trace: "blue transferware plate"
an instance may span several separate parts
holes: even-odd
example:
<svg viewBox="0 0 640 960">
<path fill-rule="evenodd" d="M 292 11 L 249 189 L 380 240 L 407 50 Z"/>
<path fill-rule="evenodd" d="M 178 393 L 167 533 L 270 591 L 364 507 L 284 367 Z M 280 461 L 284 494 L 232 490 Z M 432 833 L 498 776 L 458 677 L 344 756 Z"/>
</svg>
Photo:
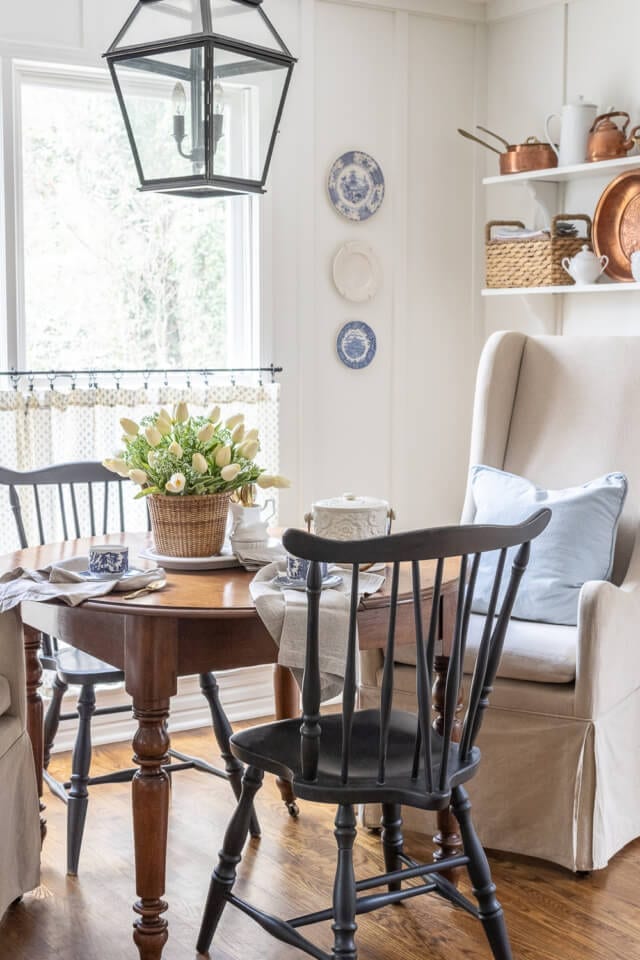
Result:
<svg viewBox="0 0 640 960">
<path fill-rule="evenodd" d="M 377 346 L 376 336 L 372 328 L 363 321 L 349 321 L 341 329 L 337 338 L 337 350 L 338 356 L 342 363 L 353 369 L 361 369 L 367 367 L 375 357 Z"/>
<path fill-rule="evenodd" d="M 116 580 L 125 582 L 130 579 L 143 575 L 146 571 L 136 568 L 129 567 L 127 571 L 118 573 L 111 572 L 95 573 L 87 569 L 77 571 L 78 575 L 87 580 L 96 581 Z"/>
<path fill-rule="evenodd" d="M 367 220 L 377 212 L 383 201 L 385 193 L 385 182 L 381 168 L 371 156 L 361 151 L 349 151 L 340 156 L 332 165 L 328 180 L 328 192 L 332 205 L 341 215 L 350 220 L 359 222 Z"/>
<path fill-rule="evenodd" d="M 298 579 L 291 579 L 285 574 L 281 574 L 276 576 L 274 581 L 277 585 L 288 589 L 301 590 L 306 590 L 306 581 Z M 322 590 L 327 589 L 334 588 L 342 584 L 343 580 L 341 576 L 333 574 L 328 574 L 322 581 Z"/>
</svg>

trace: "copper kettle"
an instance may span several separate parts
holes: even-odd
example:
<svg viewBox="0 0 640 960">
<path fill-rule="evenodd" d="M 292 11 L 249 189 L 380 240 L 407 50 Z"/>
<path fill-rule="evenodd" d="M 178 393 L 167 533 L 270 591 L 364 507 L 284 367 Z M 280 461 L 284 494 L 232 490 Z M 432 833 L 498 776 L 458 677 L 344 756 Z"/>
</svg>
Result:
<svg viewBox="0 0 640 960">
<path fill-rule="evenodd" d="M 627 138 L 627 128 L 630 121 L 629 114 L 623 111 L 612 111 L 596 118 L 589 132 L 587 147 L 587 162 L 594 162 L 625 157 L 630 149 L 635 145 L 640 126 L 634 127 Z M 612 117 L 625 117 L 626 119 L 621 129 L 613 122 Z"/>
</svg>

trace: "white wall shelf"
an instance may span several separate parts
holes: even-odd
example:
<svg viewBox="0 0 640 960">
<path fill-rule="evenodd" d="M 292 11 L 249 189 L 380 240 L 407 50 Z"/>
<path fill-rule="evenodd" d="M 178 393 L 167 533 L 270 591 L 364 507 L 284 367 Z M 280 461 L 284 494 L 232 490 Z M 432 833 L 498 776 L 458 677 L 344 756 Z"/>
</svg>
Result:
<svg viewBox="0 0 640 960">
<path fill-rule="evenodd" d="M 524 296 L 546 294 L 557 295 L 561 294 L 612 293 L 640 291 L 640 282 L 604 282 L 603 283 L 591 284 L 577 286 L 576 284 L 518 288 L 485 288 L 481 291 L 483 296 L 502 296 L 511 295 Z"/>
<path fill-rule="evenodd" d="M 585 177 L 604 176 L 614 176 L 620 173 L 640 166 L 640 155 L 635 155 L 618 159 L 560 167 L 514 174 L 486 177 L 482 180 L 484 185 L 508 184 L 520 184 L 535 181 L 544 181 L 552 183 L 558 183 Z"/>
</svg>

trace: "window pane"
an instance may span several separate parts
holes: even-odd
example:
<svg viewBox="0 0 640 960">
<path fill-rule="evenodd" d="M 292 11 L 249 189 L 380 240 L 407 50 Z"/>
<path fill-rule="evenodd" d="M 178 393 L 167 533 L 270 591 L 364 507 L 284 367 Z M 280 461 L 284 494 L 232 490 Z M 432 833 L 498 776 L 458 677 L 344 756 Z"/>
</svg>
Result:
<svg viewBox="0 0 640 960">
<path fill-rule="evenodd" d="M 243 330 L 253 330 L 250 258 L 252 238 L 249 198 L 195 200 L 138 192 L 136 172 L 122 120 L 111 85 L 55 85 L 27 82 L 22 85 L 22 143 L 24 251 L 24 361 L 28 368 L 172 367 L 210 367 L 256 363 L 253 337 L 243 336 Z M 175 145 L 169 127 L 168 140 Z"/>
</svg>

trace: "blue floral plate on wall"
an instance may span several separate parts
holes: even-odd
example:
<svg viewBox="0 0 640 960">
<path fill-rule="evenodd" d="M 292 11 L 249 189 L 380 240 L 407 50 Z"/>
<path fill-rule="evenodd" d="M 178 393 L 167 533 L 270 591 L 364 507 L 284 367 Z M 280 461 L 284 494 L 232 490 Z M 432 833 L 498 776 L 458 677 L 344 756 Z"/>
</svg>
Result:
<svg viewBox="0 0 640 960">
<path fill-rule="evenodd" d="M 328 191 L 331 202 L 336 210 L 347 219 L 354 221 L 365 221 L 376 213 L 382 204 L 385 193 L 385 182 L 381 168 L 371 156 L 361 151 L 349 151 L 338 158 L 332 165 L 328 181 Z"/>
<path fill-rule="evenodd" d="M 372 328 L 363 321 L 349 321 L 343 326 L 338 335 L 337 342 L 337 353 L 343 364 L 353 369 L 361 369 L 366 367 L 371 363 L 375 356 L 377 348 L 376 336 Z"/>
</svg>

